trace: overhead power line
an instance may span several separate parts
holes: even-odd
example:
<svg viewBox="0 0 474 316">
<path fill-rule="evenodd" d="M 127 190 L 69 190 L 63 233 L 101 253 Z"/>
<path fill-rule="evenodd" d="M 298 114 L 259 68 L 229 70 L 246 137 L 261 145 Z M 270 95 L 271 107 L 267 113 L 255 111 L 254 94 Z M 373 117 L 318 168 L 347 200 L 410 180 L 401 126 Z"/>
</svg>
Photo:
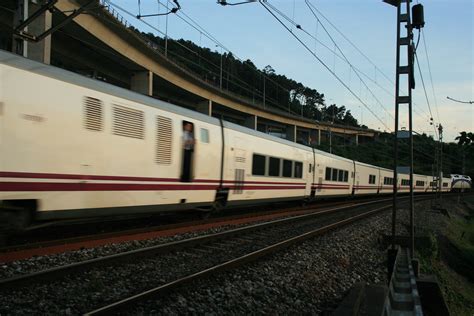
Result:
<svg viewBox="0 0 474 316">
<path fill-rule="evenodd" d="M 428 66 L 429 73 L 431 84 L 432 90 L 435 106 L 436 111 L 437 115 L 437 119 L 439 123 L 441 123 L 439 114 L 437 100 L 434 87 L 431 69 L 429 57 L 428 53 L 428 49 L 426 45 L 425 35 L 424 34 L 425 32 L 420 30 L 423 40 L 424 48 Z"/>
<path fill-rule="evenodd" d="M 433 117 L 429 100 L 426 89 L 423 77 L 423 74 L 422 74 L 420 65 L 417 53 L 416 52 L 414 53 L 417 65 L 422 83 L 423 88 L 427 104 L 431 117 Z M 435 132 L 436 137 L 439 138 L 437 130 L 435 125 L 433 123 L 433 127 Z"/>
<path fill-rule="evenodd" d="M 260 0 L 260 4 L 285 28 L 306 50 L 336 78 L 356 99 L 381 123 L 387 130 L 391 130 L 379 116 L 371 110 L 369 106 L 344 82 L 326 63 L 309 48 L 307 44 L 303 41 L 279 18 L 275 14 L 272 9 L 277 12 L 281 12 L 273 6 L 267 2 Z M 283 17 L 292 24 L 298 29 L 301 29 L 301 25 L 297 24 L 286 16 L 287 15 L 282 14 L 282 18 Z"/>
<path fill-rule="evenodd" d="M 339 52 L 340 52 L 344 59 L 349 65 L 352 69 L 356 69 L 346 56 L 342 50 L 328 31 L 324 25 L 320 21 L 318 17 L 314 11 L 308 0 L 305 0 L 305 2 L 311 12 L 316 19 L 317 21 L 321 25 L 325 32 L 329 37 Z M 387 110 L 373 92 L 368 86 L 357 71 L 355 71 L 356 74 L 359 79 L 377 102 L 382 109 L 393 119 L 394 119 L 393 115 L 388 111 Z"/>
<path fill-rule="evenodd" d="M 359 47 L 354 43 L 341 31 L 319 10 L 310 2 L 308 3 L 335 29 L 337 33 L 338 33 L 353 47 L 370 63 L 375 67 L 376 71 L 377 71 L 388 81 L 392 84 L 396 83 L 386 75 Z"/>
</svg>

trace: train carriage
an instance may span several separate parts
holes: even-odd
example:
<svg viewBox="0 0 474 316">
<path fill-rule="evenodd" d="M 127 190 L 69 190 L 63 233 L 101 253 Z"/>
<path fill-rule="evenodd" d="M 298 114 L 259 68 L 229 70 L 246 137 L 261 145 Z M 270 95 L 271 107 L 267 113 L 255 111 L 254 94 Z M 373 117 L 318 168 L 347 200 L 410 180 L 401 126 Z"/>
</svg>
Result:
<svg viewBox="0 0 474 316">
<path fill-rule="evenodd" d="M 355 177 L 354 181 L 353 194 L 355 195 L 378 194 L 380 191 L 379 187 L 380 173 L 380 168 L 375 166 L 355 161 L 354 163 L 355 169 Z"/>
<path fill-rule="evenodd" d="M 444 192 L 450 192 L 451 190 L 451 185 L 452 183 L 451 178 L 442 177 L 442 186 L 441 191 Z"/>
<path fill-rule="evenodd" d="M 398 176 L 398 192 L 401 193 L 406 193 L 410 192 L 410 176 L 409 174 L 405 174 L 399 173 Z"/>
<path fill-rule="evenodd" d="M 2 78 L 4 108 L 2 141 L 2 186 L 0 199 L 4 201 L 28 201 L 34 196 L 37 201 L 38 218 L 94 216 L 110 214 L 109 210 L 115 212 L 130 212 L 133 206 L 133 212 L 181 209 L 186 202 L 186 208 L 207 205 L 213 201 L 219 181 L 219 169 L 205 161 L 220 161 L 221 147 L 219 120 L 142 96 L 138 94 L 95 81 L 95 90 L 85 84 L 90 84 L 89 79 L 77 82 L 78 76 L 62 72 L 60 77 L 49 72 L 54 68 L 45 66 L 32 72 L 12 67 L 3 67 Z M 214 137 L 206 142 L 197 134 L 192 170 L 195 181 L 191 183 L 181 181 L 183 121 L 195 122 L 195 130 L 199 133 L 203 130 Z M 19 94 L 15 89 L 29 82 L 29 93 Z"/>
<path fill-rule="evenodd" d="M 393 184 L 394 180 L 393 175 L 393 171 L 388 169 L 383 168 L 379 168 L 380 177 L 379 188 L 379 192 L 383 194 L 393 193 Z"/>
<path fill-rule="evenodd" d="M 224 168 L 225 177 L 224 182 L 230 189 L 228 199 L 228 205 L 245 204 L 268 201 L 297 200 L 308 198 L 311 194 L 311 190 L 313 162 L 313 152 L 310 148 L 277 138 L 230 123 L 224 122 L 225 131 L 226 149 Z"/>
<path fill-rule="evenodd" d="M 352 193 L 354 162 L 351 160 L 327 153 L 319 150 L 315 150 L 315 164 L 313 189 L 315 197 L 327 197 L 345 195 L 351 195 Z"/>
<path fill-rule="evenodd" d="M 426 192 L 427 189 L 429 185 L 429 180 L 428 176 L 416 174 L 413 175 L 414 179 L 414 192 L 417 193 Z"/>
</svg>

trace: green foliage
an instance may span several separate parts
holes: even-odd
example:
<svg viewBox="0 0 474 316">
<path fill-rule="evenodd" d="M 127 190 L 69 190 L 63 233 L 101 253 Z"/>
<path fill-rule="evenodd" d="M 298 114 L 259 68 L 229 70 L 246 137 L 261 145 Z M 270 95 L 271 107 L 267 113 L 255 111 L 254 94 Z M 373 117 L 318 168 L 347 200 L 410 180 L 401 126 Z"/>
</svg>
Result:
<svg viewBox="0 0 474 316">
<path fill-rule="evenodd" d="M 459 133 L 461 134 L 454 139 L 457 140 L 458 140 L 458 144 L 461 146 L 466 145 L 466 146 L 470 146 L 474 145 L 474 133 L 470 132 L 468 133 L 464 131 Z"/>
<path fill-rule="evenodd" d="M 439 251 L 438 246 L 438 242 L 436 236 L 433 232 L 428 233 L 428 238 L 424 239 L 424 242 L 416 245 L 417 249 L 419 249 L 419 251 L 422 257 L 429 259 L 434 259 L 438 257 Z"/>
</svg>

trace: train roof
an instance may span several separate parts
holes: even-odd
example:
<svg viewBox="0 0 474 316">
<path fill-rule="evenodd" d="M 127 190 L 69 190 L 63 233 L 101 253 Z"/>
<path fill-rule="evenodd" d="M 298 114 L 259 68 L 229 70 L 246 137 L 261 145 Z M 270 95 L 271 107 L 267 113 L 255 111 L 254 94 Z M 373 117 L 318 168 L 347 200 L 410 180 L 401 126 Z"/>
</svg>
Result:
<svg viewBox="0 0 474 316">
<path fill-rule="evenodd" d="M 93 79 L 70 71 L 28 59 L 22 56 L 0 50 L 0 63 L 27 71 L 86 88 L 129 100 L 133 102 L 138 102 L 145 105 L 154 107 L 180 115 L 186 116 L 212 124 L 220 126 L 219 119 L 163 101 L 98 80 Z M 224 127 L 287 145 L 311 152 L 312 148 L 304 145 L 244 127 L 230 122 L 224 121 Z M 336 159 L 352 162 L 352 160 L 315 149 L 315 153 Z"/>
</svg>

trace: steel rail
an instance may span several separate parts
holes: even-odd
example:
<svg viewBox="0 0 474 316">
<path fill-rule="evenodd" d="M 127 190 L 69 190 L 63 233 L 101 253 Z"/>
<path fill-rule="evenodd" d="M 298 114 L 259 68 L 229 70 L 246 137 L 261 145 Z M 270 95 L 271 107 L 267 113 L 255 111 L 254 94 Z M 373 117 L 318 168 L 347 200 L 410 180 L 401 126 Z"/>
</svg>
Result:
<svg viewBox="0 0 474 316">
<path fill-rule="evenodd" d="M 44 281 L 51 282 L 58 279 L 72 274 L 82 272 L 97 267 L 133 261 L 137 259 L 166 253 L 212 242 L 214 241 L 232 237 L 236 235 L 244 236 L 253 231 L 265 229 L 294 222 L 301 221 L 326 215 L 357 207 L 366 206 L 376 204 L 385 203 L 388 201 L 373 201 L 319 210 L 306 214 L 282 218 L 266 222 L 250 225 L 216 233 L 157 245 L 92 259 L 48 269 L 41 271 L 0 280 L 0 288 L 4 289 L 21 287 L 36 282 Z"/>
<path fill-rule="evenodd" d="M 349 201 L 344 202 L 338 201 L 327 201 L 321 204 L 303 207 L 287 207 L 277 210 L 258 212 L 250 212 L 242 214 L 234 214 L 216 217 L 211 219 L 206 219 L 191 221 L 182 221 L 175 223 L 119 230 L 96 234 L 87 234 L 59 239 L 55 239 L 23 244 L 14 244 L 0 248 L 0 259 L 2 254 L 18 251 L 34 249 L 62 245 L 71 244 L 79 242 L 112 238 L 118 236 L 134 235 L 143 233 L 163 231 L 173 229 L 218 223 L 232 220 L 274 215 L 289 213 L 308 212 L 316 209 L 320 209 L 331 206 L 350 205 L 357 201 Z M 46 223 L 35 226 L 32 231 L 36 229 L 36 227 L 49 229 L 54 228 L 63 228 L 61 221 L 58 227 L 56 223 Z M 83 223 L 77 223 L 73 222 L 72 225 L 82 225 Z M 95 221 L 84 221 L 84 223 L 94 223 Z M 367 199 L 363 199 L 360 203 L 364 202 Z M 380 199 L 379 201 L 383 201 L 386 199 Z M 116 222 L 121 220 L 113 220 Z"/>
<path fill-rule="evenodd" d="M 236 258 L 192 274 L 187 276 L 129 297 L 86 313 L 83 315 L 101 315 L 110 314 L 127 309 L 133 306 L 137 303 L 152 297 L 164 294 L 172 290 L 177 287 L 198 279 L 202 278 L 233 268 L 238 267 L 267 255 L 284 249 L 296 243 L 300 243 L 308 239 L 325 233 L 332 230 L 354 222 L 360 219 L 368 217 L 382 211 L 390 208 L 391 204 L 360 214 L 356 215 L 338 222 L 327 225 L 288 239 L 279 242 Z"/>
</svg>

